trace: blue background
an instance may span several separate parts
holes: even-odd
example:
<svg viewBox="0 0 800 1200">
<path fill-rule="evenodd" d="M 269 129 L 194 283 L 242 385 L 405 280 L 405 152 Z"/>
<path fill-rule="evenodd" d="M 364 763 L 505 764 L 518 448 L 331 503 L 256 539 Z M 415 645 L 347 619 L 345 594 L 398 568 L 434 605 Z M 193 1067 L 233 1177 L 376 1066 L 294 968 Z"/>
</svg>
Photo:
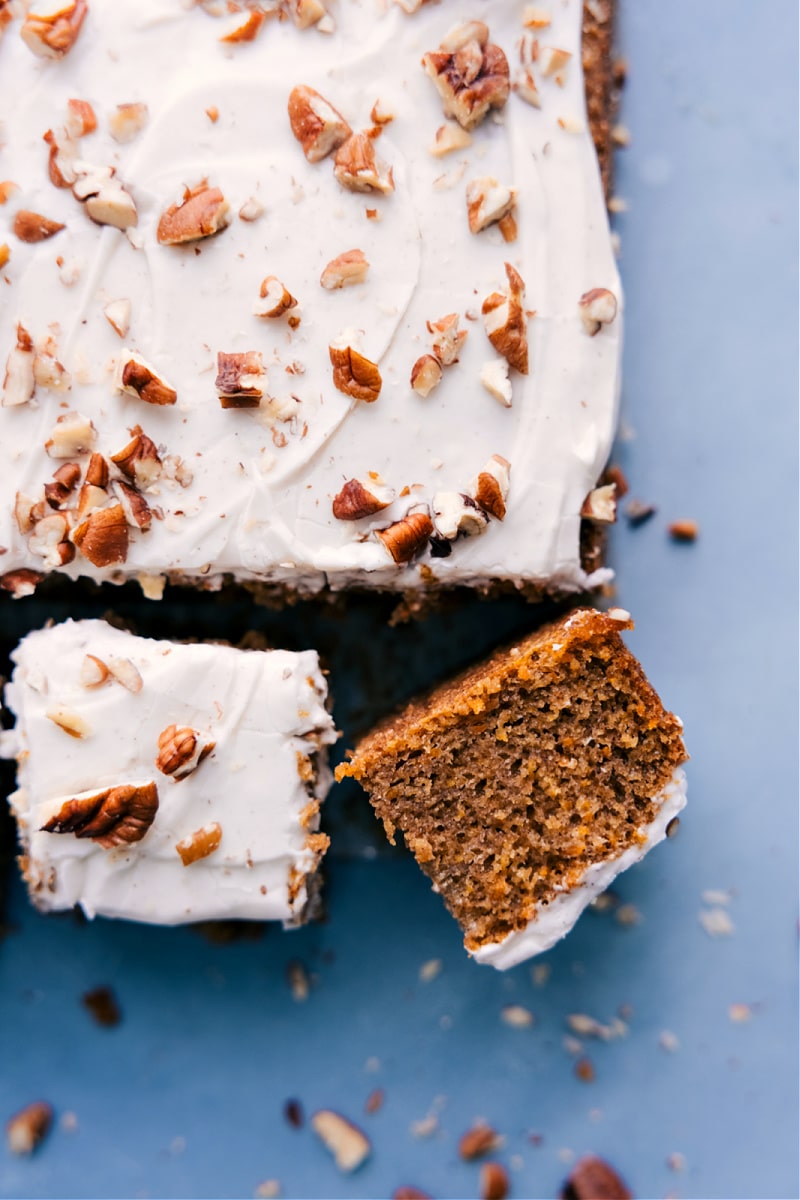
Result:
<svg viewBox="0 0 800 1200">
<path fill-rule="evenodd" d="M 618 154 L 617 190 L 630 207 L 618 220 L 627 303 L 624 429 L 618 452 L 636 495 L 659 505 L 657 517 L 636 531 L 621 522 L 612 539 L 619 597 L 639 622 L 629 641 L 667 703 L 684 717 L 690 751 L 690 804 L 677 837 L 620 880 L 615 891 L 642 914 L 639 925 L 624 928 L 612 914 L 587 913 L 571 936 L 547 956 L 550 980 L 536 987 L 528 963 L 503 976 L 468 961 L 457 931 L 412 860 L 387 849 L 358 788 L 335 788 L 326 812 L 335 847 L 328 859 L 328 922 L 289 935 L 270 929 L 218 946 L 197 932 L 37 916 L 12 887 L 12 932 L 0 946 L 0 1116 L 39 1096 L 77 1117 L 78 1130 L 56 1129 L 32 1160 L 15 1160 L 0 1147 L 0 1195 L 19 1197 L 248 1197 L 263 1179 L 280 1179 L 285 1197 L 380 1197 L 409 1182 L 443 1198 L 478 1194 L 478 1166 L 458 1160 L 457 1137 L 480 1115 L 507 1138 L 497 1157 L 511 1167 L 513 1197 L 554 1197 L 572 1155 L 598 1151 L 618 1167 L 639 1197 L 797 1197 L 797 1172 L 797 326 L 797 6 L 790 0 L 755 7 L 744 0 L 629 0 L 622 5 L 621 44 L 632 66 L 622 110 L 634 144 Z M 321 646 L 332 669 L 338 722 L 351 744 L 373 715 L 533 620 L 534 614 L 516 602 L 467 603 L 422 625 L 387 628 L 390 603 L 355 600 L 346 613 L 303 605 L 278 615 L 246 600 L 170 595 L 168 609 L 144 608 L 126 588 L 76 605 L 64 593 L 3 606 L 0 618 L 6 643 L 48 616 L 101 614 L 108 606 L 137 619 L 140 629 L 203 634 L 258 627 L 278 644 Z M 305 1107 L 334 1106 L 363 1125 L 373 1141 L 373 1157 L 354 1177 L 342 1177 L 310 1129 L 291 1129 L 281 1112 L 290 1097 Z M 583 1012 L 606 1021 L 629 1005 L 627 1038 L 583 1044 L 597 1078 L 581 1083 L 564 1043 L 566 1013 Z M 103 983 L 114 987 L 125 1017 L 117 1029 L 98 1029 L 80 1003 L 82 992 Z M 730 891 L 731 935 L 712 939 L 697 920 L 705 889 Z M 699 520 L 702 537 L 691 547 L 670 543 L 664 526 L 684 515 Z M 285 976 L 291 959 L 302 960 L 313 978 L 309 999 L 294 1001 Z M 536 1014 L 532 1029 L 509 1028 L 499 1014 L 511 1002 Z M 364 1115 L 365 1097 L 378 1086 L 386 1093 L 381 1111 Z M 409 1127 L 434 1112 L 437 1131 L 421 1139 Z M 442 960 L 441 974 L 424 984 L 418 969 L 432 957 Z M 735 1003 L 752 1005 L 751 1020 L 734 1024 L 727 1010 Z M 680 1041 L 672 1053 L 658 1043 L 665 1029 Z M 666 1159 L 683 1154 L 685 1171 L 670 1170 Z"/>
</svg>

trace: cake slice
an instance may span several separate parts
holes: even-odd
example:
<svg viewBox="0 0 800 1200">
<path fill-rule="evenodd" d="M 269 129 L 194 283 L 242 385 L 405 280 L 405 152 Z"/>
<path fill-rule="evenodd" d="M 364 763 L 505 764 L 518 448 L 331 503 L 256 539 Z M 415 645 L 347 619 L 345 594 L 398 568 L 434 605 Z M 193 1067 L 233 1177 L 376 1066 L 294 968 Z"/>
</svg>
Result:
<svg viewBox="0 0 800 1200">
<path fill-rule="evenodd" d="M 662 840 L 685 803 L 684 748 L 680 720 L 665 709 L 619 634 L 633 625 L 627 612 L 580 609 L 505 649 L 388 719 L 363 739 L 336 777 L 355 777 L 366 790 L 391 842 L 399 831 L 464 932 L 466 949 L 478 960 L 504 969 L 547 949 L 569 931 L 584 908 L 620 873 Z"/>
<path fill-rule="evenodd" d="M 4 752 L 18 758 L 18 789 L 10 798 L 24 852 L 20 863 L 34 904 L 45 912 L 80 905 L 84 912 L 162 924 L 233 918 L 303 923 L 317 894 L 317 869 L 329 839 L 318 831 L 320 805 L 330 784 L 326 747 L 338 736 L 326 707 L 327 687 L 315 652 L 245 651 L 218 644 L 183 644 L 138 637 L 97 620 L 68 622 L 28 634 L 12 655 L 15 667 L 5 700 L 16 716 L 16 730 L 5 735 Z"/>
</svg>

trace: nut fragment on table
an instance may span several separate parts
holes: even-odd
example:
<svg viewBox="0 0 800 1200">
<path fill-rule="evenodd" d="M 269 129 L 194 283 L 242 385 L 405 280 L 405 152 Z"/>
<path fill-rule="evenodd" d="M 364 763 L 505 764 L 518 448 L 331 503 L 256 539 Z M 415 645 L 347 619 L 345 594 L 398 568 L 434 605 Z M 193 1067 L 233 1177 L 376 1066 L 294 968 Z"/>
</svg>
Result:
<svg viewBox="0 0 800 1200">
<path fill-rule="evenodd" d="M 9 1152 L 15 1155 L 30 1155 L 43 1140 L 51 1128 L 54 1114 L 52 1106 L 44 1101 L 35 1101 L 14 1114 L 7 1122 L 6 1127 L 7 1144 Z"/>
<path fill-rule="evenodd" d="M 367 1158 L 371 1152 L 371 1143 L 365 1134 L 354 1124 L 337 1112 L 327 1109 L 322 1109 L 314 1113 L 310 1119 L 311 1126 L 334 1157 L 337 1167 L 342 1171 L 348 1173 L 356 1170 Z"/>
</svg>

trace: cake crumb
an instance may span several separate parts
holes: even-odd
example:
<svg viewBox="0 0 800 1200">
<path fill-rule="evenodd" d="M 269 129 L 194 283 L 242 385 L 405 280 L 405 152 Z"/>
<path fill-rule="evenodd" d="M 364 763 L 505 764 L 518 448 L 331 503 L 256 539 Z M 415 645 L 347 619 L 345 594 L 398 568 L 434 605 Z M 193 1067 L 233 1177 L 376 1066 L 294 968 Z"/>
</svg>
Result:
<svg viewBox="0 0 800 1200">
<path fill-rule="evenodd" d="M 467 1162 L 480 1157 L 497 1148 L 499 1144 L 498 1136 L 495 1130 L 484 1121 L 480 1121 L 475 1124 L 460 1137 L 458 1150 L 460 1157 Z"/>
<path fill-rule="evenodd" d="M 438 1130 L 439 1126 L 438 1117 L 433 1113 L 429 1113 L 426 1117 L 412 1122 L 410 1126 L 410 1131 L 413 1136 L 420 1139 L 431 1137 Z"/>
<path fill-rule="evenodd" d="M 423 963 L 419 970 L 419 978 L 420 982 L 427 983 L 433 980 L 440 974 L 443 965 L 441 959 L 430 959 Z"/>
<path fill-rule="evenodd" d="M 77 1132 L 79 1125 L 77 1114 L 72 1111 L 65 1111 L 60 1119 L 59 1124 L 62 1131 L 66 1133 L 72 1133 Z"/>
<path fill-rule="evenodd" d="M 619 924 L 625 927 L 631 927 L 639 924 L 643 918 L 641 912 L 632 904 L 623 904 L 615 911 L 615 918 Z"/>
<path fill-rule="evenodd" d="M 735 927 L 729 915 L 725 909 L 720 907 L 701 909 L 698 915 L 699 921 L 706 933 L 712 937 L 721 937 L 733 935 Z"/>
<path fill-rule="evenodd" d="M 668 527 L 668 532 L 673 541 L 689 543 L 695 541 L 699 535 L 699 525 L 694 519 L 680 519 L 671 523 Z"/>
<path fill-rule="evenodd" d="M 707 889 L 702 892 L 702 900 L 707 905 L 716 907 L 723 906 L 727 906 L 732 901 L 733 897 L 731 892 L 719 889 Z"/>
<path fill-rule="evenodd" d="M 377 1113 L 382 1107 L 384 1102 L 385 1096 L 384 1090 L 380 1088 L 375 1088 L 368 1096 L 364 1107 L 366 1113 L 371 1115 Z"/>
<path fill-rule="evenodd" d="M 534 1014 L 528 1009 L 521 1005 L 515 1004 L 504 1006 L 501 1012 L 501 1019 L 503 1023 L 513 1028 L 529 1028 L 533 1026 L 535 1021 Z"/>
<path fill-rule="evenodd" d="M 284 1105 L 284 1116 L 288 1124 L 292 1127 L 298 1129 L 303 1127 L 304 1123 L 304 1113 L 300 1101 L 293 1099 L 288 1099 Z"/>
<path fill-rule="evenodd" d="M 750 1020 L 753 1015 L 753 1010 L 752 1006 L 744 1003 L 735 1003 L 730 1005 L 728 1011 L 729 1019 L 735 1023 L 744 1023 Z"/>
<path fill-rule="evenodd" d="M 577 1060 L 574 1067 L 574 1073 L 580 1081 L 588 1083 L 593 1082 L 595 1078 L 595 1070 L 592 1062 L 589 1058 L 585 1057 Z"/>
<path fill-rule="evenodd" d="M 274 1179 L 270 1179 L 259 1183 L 254 1192 L 254 1196 L 255 1200 L 274 1200 L 281 1196 L 281 1185 L 279 1181 Z"/>
<path fill-rule="evenodd" d="M 663 1030 L 660 1034 L 658 1040 L 659 1046 L 666 1051 L 670 1053 L 676 1053 L 680 1045 L 679 1040 L 676 1034 L 670 1030 Z"/>
<path fill-rule="evenodd" d="M 113 1028 L 120 1024 L 122 1017 L 120 1008 L 113 990 L 107 986 L 100 986 L 85 993 L 82 998 L 82 1002 L 97 1024 L 106 1028 Z"/>
<path fill-rule="evenodd" d="M 629 500 L 625 508 L 625 516 L 630 526 L 637 527 L 644 524 L 657 513 L 657 509 L 655 505 L 641 500 L 634 497 Z"/>
<path fill-rule="evenodd" d="M 674 1172 L 681 1172 L 685 1171 L 687 1165 L 685 1156 L 679 1152 L 674 1152 L 669 1154 L 666 1160 L 666 1164 L 669 1169 Z"/>
<path fill-rule="evenodd" d="M 286 976 L 293 999 L 300 1004 L 308 999 L 310 992 L 310 983 L 307 971 L 303 963 L 299 960 L 291 960 L 286 966 Z"/>
<path fill-rule="evenodd" d="M 549 963 L 537 963 L 531 970 L 531 976 L 534 987 L 544 987 L 550 978 L 552 969 Z"/>
</svg>

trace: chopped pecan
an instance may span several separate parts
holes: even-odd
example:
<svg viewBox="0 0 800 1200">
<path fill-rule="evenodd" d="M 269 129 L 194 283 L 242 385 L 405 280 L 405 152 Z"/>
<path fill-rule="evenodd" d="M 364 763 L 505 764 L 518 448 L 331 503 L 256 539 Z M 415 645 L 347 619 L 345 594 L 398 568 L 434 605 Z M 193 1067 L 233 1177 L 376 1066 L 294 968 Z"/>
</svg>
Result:
<svg viewBox="0 0 800 1200">
<path fill-rule="evenodd" d="M 509 377 L 509 363 L 503 358 L 492 360 L 484 364 L 481 370 L 479 378 L 482 385 L 499 403 L 508 408 L 512 407 L 512 387 Z"/>
<path fill-rule="evenodd" d="M 72 187 L 73 195 L 83 203 L 87 214 L 96 224 L 110 226 L 124 231 L 135 227 L 138 222 L 138 213 L 132 196 L 116 178 L 115 168 L 90 166 L 78 172 Z"/>
<path fill-rule="evenodd" d="M 238 215 L 240 219 L 246 222 L 254 222 L 264 215 L 265 209 L 263 205 L 258 198 L 254 196 L 250 196 L 240 207 L 238 211 Z"/>
<path fill-rule="evenodd" d="M 113 139 L 119 143 L 127 143 L 131 141 L 139 134 L 146 124 L 149 118 L 149 110 L 147 104 L 140 102 L 119 104 L 109 118 L 109 130 Z"/>
<path fill-rule="evenodd" d="M 432 502 L 433 522 L 438 536 L 449 541 L 455 540 L 459 535 L 472 536 L 482 533 L 488 527 L 488 518 L 483 508 L 469 495 L 456 492 L 439 492 L 434 495 Z"/>
<path fill-rule="evenodd" d="M 699 527 L 698 522 L 692 519 L 680 519 L 671 523 L 668 527 L 668 533 L 673 540 L 680 542 L 694 542 L 699 535 Z"/>
<path fill-rule="evenodd" d="M 450 366 L 457 362 L 461 348 L 468 335 L 468 330 L 459 331 L 459 314 L 451 313 L 436 321 L 427 321 L 427 327 L 432 336 L 432 347 L 433 353 L 442 366 Z"/>
<path fill-rule="evenodd" d="M 159 803 L 156 783 L 150 781 L 140 784 L 125 784 L 94 791 L 88 791 L 62 801 L 57 813 L 41 827 L 41 831 L 58 834 L 72 833 L 79 839 L 90 838 L 106 849 L 133 844 L 144 838 L 155 818 Z"/>
<path fill-rule="evenodd" d="M 128 482 L 121 480 L 115 480 L 112 485 L 112 490 L 123 509 L 128 526 L 145 531 L 149 530 L 152 522 L 152 513 L 149 505 L 143 495 Z"/>
<path fill-rule="evenodd" d="M 79 679 L 82 687 L 89 689 L 94 689 L 106 683 L 110 677 L 110 672 L 106 664 L 95 655 L 86 654 L 81 665 Z"/>
<path fill-rule="evenodd" d="M 8 1150 L 15 1155 L 30 1155 L 48 1134 L 53 1121 L 53 1107 L 45 1101 L 35 1101 L 13 1115 L 6 1124 L 6 1130 Z"/>
<path fill-rule="evenodd" d="M 45 505 L 43 501 L 36 501 L 18 490 L 15 495 L 14 513 L 15 519 L 19 532 L 23 535 L 30 533 L 35 523 L 46 515 Z"/>
<path fill-rule="evenodd" d="M 243 23 L 237 25 L 229 32 L 218 39 L 223 43 L 234 44 L 244 42 L 252 42 L 257 36 L 266 18 L 266 13 L 255 9 L 250 11 Z"/>
<path fill-rule="evenodd" d="M 470 494 L 486 512 L 500 521 L 504 519 L 506 512 L 505 502 L 507 498 L 510 484 L 510 463 L 500 455 L 493 455 L 470 486 Z"/>
<path fill-rule="evenodd" d="M 131 310 L 131 300 L 124 298 L 111 301 L 103 308 L 104 315 L 111 326 L 118 335 L 124 339 L 127 335 L 130 326 Z"/>
<path fill-rule="evenodd" d="M 493 176 L 485 176 L 473 180 L 467 185 L 466 198 L 469 228 L 472 233 L 476 234 L 495 223 L 500 223 L 502 233 L 504 219 L 512 217 L 516 206 L 516 190 L 500 183 Z M 505 222 L 505 229 L 510 231 L 509 221 Z M 514 239 L 504 235 L 506 241 Z"/>
<path fill-rule="evenodd" d="M 469 132 L 463 129 L 459 125 L 448 122 L 437 129 L 433 142 L 429 147 L 429 152 L 436 157 L 442 157 L 455 151 L 465 149 L 472 144 L 472 138 Z"/>
<path fill-rule="evenodd" d="M 65 188 L 72 187 L 78 177 L 75 168 L 76 147 L 73 140 L 67 135 L 66 131 L 61 131 L 58 135 L 52 130 L 47 130 L 43 136 L 43 140 L 49 145 L 48 168 L 48 173 L 51 183 L 58 188 Z"/>
<path fill-rule="evenodd" d="M 285 286 L 276 276 L 270 275 L 263 280 L 260 286 L 259 299 L 255 302 L 253 310 L 256 316 L 270 318 L 277 318 L 297 306 L 297 300 L 291 294 Z"/>
<path fill-rule="evenodd" d="M 163 245 L 176 245 L 194 241 L 214 235 L 225 228 L 229 222 L 229 206 L 219 188 L 209 186 L 206 179 L 195 187 L 186 189 L 181 203 L 171 205 L 162 215 L 157 226 L 157 241 Z"/>
<path fill-rule="evenodd" d="M 80 481 L 81 475 L 81 467 L 75 463 L 66 463 L 54 472 L 53 481 L 45 484 L 44 489 L 45 500 L 53 509 L 58 509 L 68 500 Z"/>
<path fill-rule="evenodd" d="M 91 733 L 91 727 L 80 715 L 72 710 L 62 707 L 46 711 L 46 717 L 70 736 L 78 740 L 88 737 Z"/>
<path fill-rule="evenodd" d="M 73 560 L 76 548 L 68 541 L 69 533 L 69 519 L 62 513 L 55 512 L 46 516 L 36 522 L 28 541 L 28 547 L 31 553 L 43 558 L 45 567 L 55 569 Z"/>
<path fill-rule="evenodd" d="M 70 374 L 58 358 L 58 347 L 54 336 L 51 331 L 37 342 L 33 366 L 34 376 L 36 384 L 50 390 L 59 391 L 68 391 L 73 383 Z"/>
<path fill-rule="evenodd" d="M 65 228 L 64 224 L 49 219 L 42 215 L 29 210 L 20 210 L 16 214 L 13 225 L 13 232 L 19 240 L 28 243 L 37 243 L 50 238 Z"/>
<path fill-rule="evenodd" d="M 216 386 L 222 408 L 241 408 L 258 407 L 264 393 L 265 381 L 267 372 L 263 364 L 261 352 L 257 351 L 231 353 L 219 352 L 217 357 L 218 367 Z"/>
<path fill-rule="evenodd" d="M 376 531 L 376 535 L 395 562 L 399 564 L 410 562 L 417 553 L 423 549 L 428 539 L 434 531 L 434 526 L 426 510 L 417 510 L 409 513 L 403 518 L 384 529 Z"/>
<path fill-rule="evenodd" d="M 580 512 L 580 517 L 599 523 L 612 523 L 616 521 L 617 515 L 617 486 L 614 482 L 594 488 L 587 496 L 582 505 Z"/>
<path fill-rule="evenodd" d="M 482 307 L 485 330 L 492 345 L 512 366 L 523 374 L 527 374 L 529 369 L 525 303 L 525 286 L 519 273 L 507 262 L 505 268 L 509 286 L 506 292 L 494 292 L 484 300 Z"/>
<path fill-rule="evenodd" d="M 35 357 L 34 345 L 31 336 L 22 324 L 18 322 L 16 332 L 16 344 L 7 357 L 2 396 L 2 406 L 7 407 L 18 406 L 26 403 L 33 397 L 35 389 L 34 363 Z"/>
<path fill-rule="evenodd" d="M 470 1161 L 482 1156 L 495 1149 L 498 1143 L 498 1136 L 495 1130 L 485 1122 L 478 1122 L 465 1132 L 459 1140 L 459 1154 L 462 1159 Z"/>
<path fill-rule="evenodd" d="M 300 143 L 307 160 L 312 163 L 318 162 L 337 149 L 351 136 L 352 130 L 340 113 L 314 89 L 304 85 L 293 88 L 288 103 L 288 113 L 293 134 Z"/>
<path fill-rule="evenodd" d="M 587 333 L 591 336 L 595 336 L 599 332 L 602 325 L 613 323 L 617 313 L 617 301 L 615 295 L 607 288 L 594 288 L 582 295 L 579 302 L 580 315 Z"/>
<path fill-rule="evenodd" d="M 563 72 L 572 57 L 571 53 L 560 48 L 539 45 L 537 60 L 542 75 L 546 77 L 556 77 L 557 82 L 563 82 Z"/>
<path fill-rule="evenodd" d="M 488 40 L 488 29 L 480 22 L 470 22 L 465 28 L 465 41 L 454 32 L 447 41 L 447 45 L 457 46 L 455 50 L 442 49 L 423 55 L 422 64 L 442 97 L 445 116 L 454 117 L 464 129 L 471 130 L 483 120 L 491 109 L 500 109 L 506 104 L 510 90 L 508 62 L 502 48 L 483 40 L 483 30 Z"/>
<path fill-rule="evenodd" d="M 128 524 L 121 504 L 115 503 L 109 507 L 92 511 L 71 533 L 72 540 L 84 557 L 98 567 L 103 567 L 126 561 L 128 549 Z"/>
<path fill-rule="evenodd" d="M 352 479 L 346 482 L 333 501 L 332 509 L 335 519 L 346 521 L 354 521 L 370 516 L 388 507 L 396 497 L 394 491 L 386 486 L 377 474 L 373 473 L 365 479 Z"/>
<path fill-rule="evenodd" d="M 370 265 L 364 253 L 359 249 L 353 249 L 340 254 L 329 262 L 323 270 L 320 280 L 321 286 L 327 290 L 336 290 L 347 286 L 351 286 L 365 282 Z"/>
<path fill-rule="evenodd" d="M 185 867 L 210 855 L 219 847 L 222 839 L 222 827 L 215 821 L 200 828 L 185 838 L 176 843 L 176 849 Z"/>
<path fill-rule="evenodd" d="M 133 438 L 122 450 L 111 456 L 111 460 L 127 478 L 140 488 L 146 488 L 154 483 L 162 472 L 162 463 L 155 444 L 143 431 L 138 424 L 129 430 Z M 104 488 L 107 484 L 108 476 L 106 467 L 105 479 L 99 478 L 90 478 L 94 461 L 94 455 L 86 477 L 88 482 Z"/>
<path fill-rule="evenodd" d="M 310 1117 L 310 1125 L 333 1155 L 337 1166 L 343 1172 L 351 1172 L 357 1169 L 371 1153 L 371 1144 L 365 1134 L 356 1126 L 340 1114 L 331 1110 L 319 1110 Z"/>
<path fill-rule="evenodd" d="M 178 726 L 174 724 L 163 729 L 158 739 L 158 754 L 155 761 L 156 768 L 163 774 L 171 776 L 177 781 L 186 777 L 195 771 L 200 764 L 214 749 L 215 743 L 204 739 L 200 732 L 187 726 Z"/>
<path fill-rule="evenodd" d="M 66 124 L 66 132 L 73 138 L 80 138 L 97 130 L 97 118 L 92 106 L 88 101 L 72 98 L 67 101 L 68 114 Z"/>
<path fill-rule="evenodd" d="M 0 588 L 10 593 L 13 599 L 20 599 L 34 594 L 36 588 L 43 578 L 43 573 L 24 568 L 4 573 L 0 578 Z"/>
<path fill-rule="evenodd" d="M 55 59 L 63 58 L 73 46 L 79 34 L 88 10 L 87 0 L 63 0 L 61 4 L 46 3 L 42 5 L 43 11 L 37 12 L 36 0 L 29 9 L 21 30 L 22 39 L 31 51 L 37 56 Z"/>
<path fill-rule="evenodd" d="M 96 430 L 90 419 L 75 411 L 69 411 L 58 417 L 48 440 L 45 444 L 45 450 L 51 458 L 72 458 L 91 451 L 96 439 Z"/>
<path fill-rule="evenodd" d="M 306 29 L 318 24 L 326 18 L 327 12 L 325 5 L 319 0 L 289 0 L 289 10 L 295 26 L 300 29 Z"/>
<path fill-rule="evenodd" d="M 126 347 L 118 358 L 115 379 L 115 386 L 119 392 L 135 396 L 148 403 L 160 406 L 167 405 L 174 405 L 177 399 L 177 393 L 143 357 Z"/>
<path fill-rule="evenodd" d="M 10 258 L 10 249 L 7 243 L 0 243 L 0 269 L 4 268 L 7 264 Z"/>
<path fill-rule="evenodd" d="M 376 192 L 387 194 L 394 191 L 393 169 L 376 155 L 374 140 L 368 132 L 360 132 L 350 136 L 337 150 L 334 161 L 334 174 L 338 182 L 348 190 L 358 192 Z"/>
<path fill-rule="evenodd" d="M 506 1200 L 510 1190 L 510 1183 L 508 1174 L 505 1168 L 499 1162 L 487 1162 L 482 1165 L 480 1172 L 480 1190 L 481 1200 Z"/>
<path fill-rule="evenodd" d="M 412 368 L 410 381 L 412 389 L 424 398 L 428 396 L 439 384 L 443 376 L 442 366 L 438 358 L 431 354 L 425 354 L 416 360 Z"/>
<path fill-rule="evenodd" d="M 328 347 L 333 371 L 333 381 L 336 388 L 345 394 L 368 403 L 374 402 L 379 396 L 382 385 L 382 379 L 378 366 L 359 352 L 352 343 L 356 339 L 351 331 L 346 331 Z"/>
</svg>

